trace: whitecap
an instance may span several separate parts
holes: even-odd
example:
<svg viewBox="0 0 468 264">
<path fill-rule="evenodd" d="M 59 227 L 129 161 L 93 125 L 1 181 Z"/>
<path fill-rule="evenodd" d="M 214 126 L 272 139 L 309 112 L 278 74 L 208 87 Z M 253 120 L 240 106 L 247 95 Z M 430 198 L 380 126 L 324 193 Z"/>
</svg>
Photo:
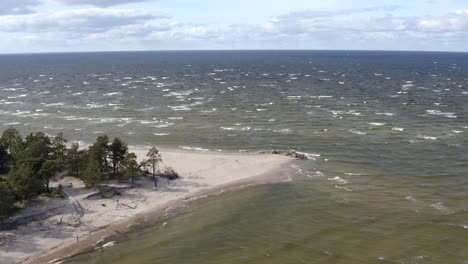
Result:
<svg viewBox="0 0 468 264">
<path fill-rule="evenodd" d="M 453 130 L 451 131 L 457 134 L 463 133 L 463 131 L 457 130 Z"/>
<path fill-rule="evenodd" d="M 321 154 L 317 154 L 313 153 L 302 152 L 296 151 L 298 154 L 302 154 L 306 156 L 308 159 L 312 160 L 316 160 L 316 158 L 321 156 Z"/>
<path fill-rule="evenodd" d="M 375 114 L 380 115 L 393 116 L 394 114 L 395 113 L 386 112 L 379 112 Z"/>
<path fill-rule="evenodd" d="M 123 94 L 123 92 L 111 92 L 103 94 L 103 96 L 116 96 L 114 95 L 122 96 Z"/>
<path fill-rule="evenodd" d="M 448 112 L 443 112 L 439 110 L 435 110 L 429 109 L 431 110 L 426 110 L 427 114 L 432 115 L 444 116 L 450 118 L 457 118 L 457 117 L 454 113 Z"/>
<path fill-rule="evenodd" d="M 138 121 L 142 124 L 153 124 L 161 122 L 159 121 L 155 121 L 143 120 Z"/>
<path fill-rule="evenodd" d="M 369 125 L 376 126 L 383 126 L 387 124 L 385 123 L 371 122 L 370 121 Z"/>
<path fill-rule="evenodd" d="M 201 151 L 205 152 L 210 150 L 208 149 L 198 147 L 182 146 L 178 146 L 181 148 L 187 150 Z"/>
<path fill-rule="evenodd" d="M 177 111 L 189 111 L 192 109 L 190 108 L 186 105 L 180 105 L 178 106 L 169 106 L 172 110 Z"/>
<path fill-rule="evenodd" d="M 394 127 L 391 129 L 394 131 L 404 131 L 405 129 L 406 128 Z"/>
<path fill-rule="evenodd" d="M 251 127 L 245 126 L 239 126 L 235 127 L 219 127 L 223 130 L 234 131 L 247 131 L 251 130 Z"/>
<path fill-rule="evenodd" d="M 13 104 L 23 104 L 23 102 L 21 101 L 4 101 L 3 104 L 8 104 L 6 105 Z"/>
<path fill-rule="evenodd" d="M 153 133 L 153 135 L 158 136 L 166 136 L 171 134 L 169 133 Z"/>
<path fill-rule="evenodd" d="M 44 106 L 48 107 L 59 106 L 64 106 L 64 103 L 62 102 L 58 102 L 60 103 L 53 103 L 45 104 Z"/>
<path fill-rule="evenodd" d="M 450 210 L 441 202 L 436 203 L 432 204 L 431 203 L 430 207 L 439 211 L 444 214 L 449 213 Z"/>
<path fill-rule="evenodd" d="M 340 184 L 347 184 L 349 181 L 346 180 L 341 178 L 342 177 L 337 176 L 333 178 L 328 178 L 328 180 L 336 182 Z"/>
<path fill-rule="evenodd" d="M 89 103 L 88 105 L 87 103 L 85 108 L 92 108 L 90 109 L 95 108 L 101 108 L 107 105 L 94 103 Z"/>
<path fill-rule="evenodd" d="M 165 123 L 163 124 L 157 125 L 153 125 L 150 127 L 159 128 L 164 128 L 174 125 L 174 123 Z"/>
<path fill-rule="evenodd" d="M 347 130 L 350 132 L 354 134 L 362 135 L 366 135 L 368 133 L 360 131 L 351 129 L 352 130 Z"/>
<path fill-rule="evenodd" d="M 169 120 L 181 120 L 184 118 L 182 117 L 168 117 Z"/>
<path fill-rule="evenodd" d="M 417 137 L 422 139 L 429 140 L 436 140 L 439 138 L 432 136 L 418 135 Z"/>
<path fill-rule="evenodd" d="M 276 129 L 272 131 L 275 132 L 285 134 L 291 134 L 292 132 L 292 130 L 288 128 L 284 128 L 280 129 Z"/>
<path fill-rule="evenodd" d="M 343 186 L 339 186 L 335 185 L 334 187 L 338 189 L 344 189 L 342 190 L 351 191 L 349 192 L 354 191 L 348 188 Z"/>
</svg>

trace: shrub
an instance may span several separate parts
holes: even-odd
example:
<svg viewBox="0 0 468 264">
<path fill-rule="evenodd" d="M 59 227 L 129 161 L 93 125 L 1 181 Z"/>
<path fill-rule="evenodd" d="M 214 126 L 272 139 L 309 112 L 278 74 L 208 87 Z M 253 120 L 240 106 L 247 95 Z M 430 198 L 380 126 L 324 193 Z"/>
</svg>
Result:
<svg viewBox="0 0 468 264">
<path fill-rule="evenodd" d="M 180 177 L 178 173 L 171 167 L 166 167 L 164 171 L 158 175 L 163 178 L 166 178 L 170 180 L 174 180 Z"/>
</svg>

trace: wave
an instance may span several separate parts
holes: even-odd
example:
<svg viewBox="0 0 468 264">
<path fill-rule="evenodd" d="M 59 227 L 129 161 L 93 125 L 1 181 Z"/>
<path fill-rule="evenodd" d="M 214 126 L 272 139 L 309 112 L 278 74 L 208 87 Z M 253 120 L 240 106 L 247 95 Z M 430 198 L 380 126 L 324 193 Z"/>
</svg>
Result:
<svg viewBox="0 0 468 264">
<path fill-rule="evenodd" d="M 158 136 L 166 136 L 171 134 L 169 133 L 153 133 L 153 135 Z"/>
<path fill-rule="evenodd" d="M 245 126 L 240 126 L 236 127 L 219 127 L 223 130 L 234 131 L 247 131 L 251 130 L 251 127 Z"/>
<path fill-rule="evenodd" d="M 115 95 L 122 96 L 123 94 L 123 92 L 109 92 L 111 93 L 106 93 L 102 95 L 105 96 L 117 96 Z"/>
<path fill-rule="evenodd" d="M 191 108 L 186 105 L 181 105 L 177 106 L 169 106 L 172 110 L 177 111 L 188 111 L 192 110 Z"/>
<path fill-rule="evenodd" d="M 444 214 L 446 214 L 450 213 L 450 209 L 443 204 L 442 202 L 437 202 L 439 203 L 435 203 L 428 205 L 432 208 Z"/>
<path fill-rule="evenodd" d="M 386 123 L 372 122 L 368 123 L 369 125 L 376 126 L 382 126 L 386 125 Z"/>
<path fill-rule="evenodd" d="M 333 178 L 328 178 L 329 181 L 333 181 L 338 183 L 341 184 L 347 184 L 349 181 L 342 178 L 338 176 L 337 176 Z"/>
<path fill-rule="evenodd" d="M 60 106 L 64 106 L 65 104 L 64 102 L 60 102 L 58 103 L 54 103 L 44 104 L 45 107 L 49 107 Z"/>
<path fill-rule="evenodd" d="M 210 151 L 210 149 L 201 148 L 199 147 L 183 146 L 179 146 L 179 148 L 181 148 L 185 150 L 199 151 L 204 152 Z"/>
<path fill-rule="evenodd" d="M 362 135 L 366 135 L 368 133 L 360 131 L 352 129 L 351 130 L 347 130 L 350 132 L 354 134 Z"/>
<path fill-rule="evenodd" d="M 430 115 L 443 116 L 449 118 L 457 118 L 457 117 L 454 113 L 450 112 L 443 112 L 439 110 L 428 109 L 430 110 L 426 110 L 426 113 Z"/>
</svg>

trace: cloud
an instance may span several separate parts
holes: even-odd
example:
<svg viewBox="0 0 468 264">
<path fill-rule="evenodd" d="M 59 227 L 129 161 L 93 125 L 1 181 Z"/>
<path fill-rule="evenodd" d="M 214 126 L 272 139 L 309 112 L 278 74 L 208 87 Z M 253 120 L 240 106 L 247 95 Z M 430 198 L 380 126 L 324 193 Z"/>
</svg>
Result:
<svg viewBox="0 0 468 264">
<path fill-rule="evenodd" d="M 70 5 L 92 5 L 100 7 L 108 7 L 122 4 L 135 3 L 149 1 L 147 0 L 54 0 L 56 1 L 63 4 Z"/>
<path fill-rule="evenodd" d="M 37 0 L 1 0 L 0 13 L 0 15 L 11 14 L 23 14 L 30 13 L 32 12 L 31 8 L 40 4 L 41 3 Z"/>
<path fill-rule="evenodd" d="M 179 21 L 162 13 L 142 11 L 131 9 L 94 8 L 16 15 L 0 15 L 0 31 L 3 40 L 0 47 L 4 50 L 15 43 L 25 43 L 23 47 L 28 50 L 30 46 L 57 47 L 62 48 L 61 43 L 74 51 L 86 44 L 89 49 L 106 50 L 119 48 L 124 50 L 141 49 L 209 49 L 216 48 L 229 49 L 234 48 L 247 49 L 251 48 L 268 49 L 284 48 L 290 49 L 380 49 L 429 50 L 461 50 L 468 51 L 465 43 L 468 43 L 468 10 L 461 10 L 437 16 L 395 16 L 386 13 L 398 7 L 392 6 L 377 7 L 328 11 L 309 11 L 289 13 L 275 17 L 262 23 L 250 24 L 237 24 L 228 26 L 201 24 L 196 24 L 189 21 Z"/>
<path fill-rule="evenodd" d="M 443 16 L 433 17 L 429 17 L 422 19 L 418 22 L 418 29 L 422 31 L 429 32 L 464 32 L 462 31 L 468 32 L 468 9 L 464 10 L 459 10 L 453 13 L 448 14 Z"/>
<path fill-rule="evenodd" d="M 282 20 L 295 19 L 301 18 L 302 19 L 313 19 L 317 18 L 330 17 L 356 14 L 373 12 L 380 11 L 393 11 L 400 8 L 399 6 L 393 5 L 391 6 L 381 6 L 366 8 L 344 9 L 340 10 L 326 11 L 317 11 L 311 10 L 299 12 L 293 12 L 279 16 L 278 19 Z"/>
<path fill-rule="evenodd" d="M 43 32 L 58 32 L 81 33 L 94 33 L 107 31 L 122 26 L 143 24 L 154 19 L 168 18 L 166 14 L 133 10 L 119 9 L 108 9 L 93 8 L 89 9 L 84 9 L 72 10 L 44 13 L 40 13 L 21 15 L 0 16 L 0 31 L 7 32 L 28 32 L 36 34 Z"/>
</svg>

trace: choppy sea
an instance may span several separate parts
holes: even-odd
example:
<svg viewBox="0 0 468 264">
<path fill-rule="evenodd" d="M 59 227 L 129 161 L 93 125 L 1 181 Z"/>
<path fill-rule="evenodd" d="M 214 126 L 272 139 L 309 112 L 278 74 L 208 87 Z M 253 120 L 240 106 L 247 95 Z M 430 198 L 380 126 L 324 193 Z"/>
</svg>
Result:
<svg viewBox="0 0 468 264">
<path fill-rule="evenodd" d="M 71 263 L 360 263 L 468 263 L 468 53 L 345 51 L 175 51 L 171 52 L 138 52 L 0 55 L 0 131 L 12 126 L 24 133 L 41 130 L 52 136 L 62 131 L 68 139 L 89 143 L 103 133 L 123 139 L 133 146 L 151 145 L 197 151 L 242 152 L 276 149 L 291 149 L 306 153 L 311 159 L 294 164 L 295 174 L 291 182 L 254 187 L 227 193 L 190 206 L 169 219 L 165 225 L 158 224 L 127 236 L 113 246 L 77 257 Z"/>
</svg>

